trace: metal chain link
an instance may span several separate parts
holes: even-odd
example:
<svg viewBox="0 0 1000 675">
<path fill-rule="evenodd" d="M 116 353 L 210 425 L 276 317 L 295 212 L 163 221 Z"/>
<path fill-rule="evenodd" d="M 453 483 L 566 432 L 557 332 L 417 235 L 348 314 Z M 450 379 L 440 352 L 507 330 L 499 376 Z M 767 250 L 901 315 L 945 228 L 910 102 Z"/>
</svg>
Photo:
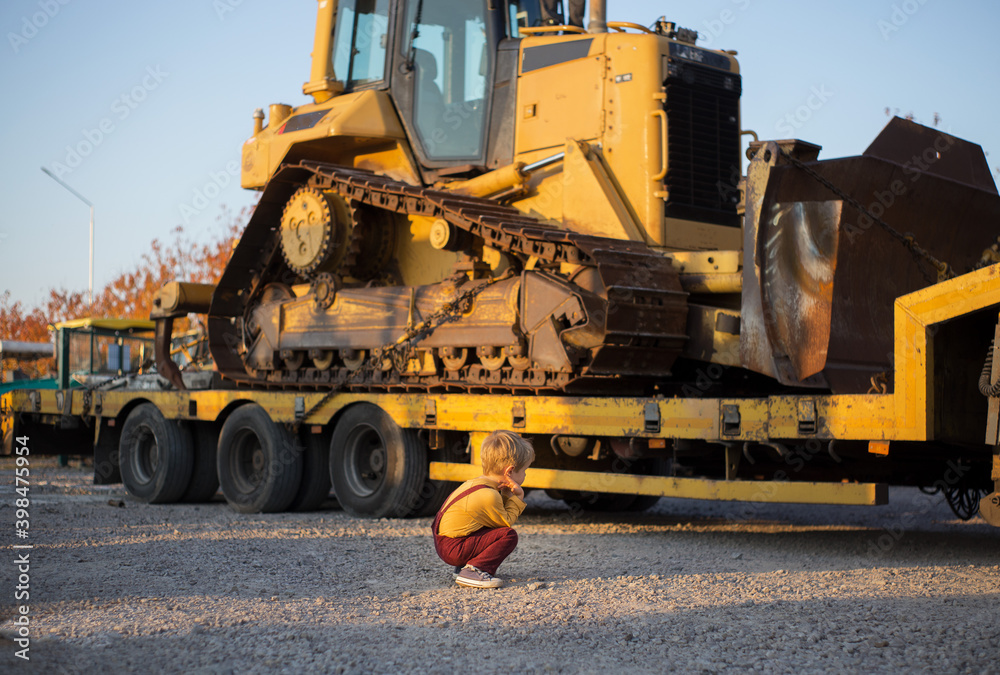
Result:
<svg viewBox="0 0 1000 675">
<path fill-rule="evenodd" d="M 890 235 L 906 247 L 914 256 L 918 263 L 922 260 L 931 265 L 937 272 L 937 281 L 942 281 L 956 277 L 955 272 L 949 264 L 939 260 L 918 244 L 912 234 L 903 234 L 876 216 L 856 199 L 846 193 L 802 161 L 794 157 L 784 148 L 779 148 L 782 156 L 857 210 L 866 215 Z M 935 282 L 924 273 L 925 278 L 930 282 Z"/>
<path fill-rule="evenodd" d="M 511 270 L 508 271 L 458 295 L 418 324 L 408 327 L 401 337 L 394 342 L 373 351 L 359 370 L 373 372 L 381 368 L 381 364 L 387 359 L 391 360 L 393 365 L 399 372 L 403 372 L 413 352 L 412 343 L 414 338 L 428 334 L 447 321 L 457 319 L 467 310 L 468 303 L 490 286 L 511 277 Z M 340 389 L 340 385 L 334 384 L 329 392 L 308 410 L 293 425 L 293 431 L 297 432 L 300 426 L 317 410 L 327 403 Z"/>
<path fill-rule="evenodd" d="M 445 322 L 459 319 L 468 307 L 468 303 L 489 287 L 512 276 L 509 270 L 498 277 L 489 279 L 484 283 L 466 291 L 447 302 L 421 322 L 407 328 L 403 335 L 394 342 L 373 351 L 364 367 L 373 370 L 378 369 L 386 358 L 390 359 L 398 371 L 403 372 L 412 354 L 412 345 L 414 338 L 428 335 Z"/>
</svg>

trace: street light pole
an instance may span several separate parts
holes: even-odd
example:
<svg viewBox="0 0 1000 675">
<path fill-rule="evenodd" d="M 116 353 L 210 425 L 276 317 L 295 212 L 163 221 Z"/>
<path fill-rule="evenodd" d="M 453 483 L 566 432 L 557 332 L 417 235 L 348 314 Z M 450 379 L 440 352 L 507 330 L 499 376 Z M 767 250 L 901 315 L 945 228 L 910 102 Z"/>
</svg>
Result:
<svg viewBox="0 0 1000 675">
<path fill-rule="evenodd" d="M 41 170 L 86 204 L 88 205 L 90 212 L 89 235 L 89 269 L 88 292 L 88 305 L 93 306 L 94 266 L 94 207 L 92 203 L 46 168 L 41 166 Z"/>
</svg>

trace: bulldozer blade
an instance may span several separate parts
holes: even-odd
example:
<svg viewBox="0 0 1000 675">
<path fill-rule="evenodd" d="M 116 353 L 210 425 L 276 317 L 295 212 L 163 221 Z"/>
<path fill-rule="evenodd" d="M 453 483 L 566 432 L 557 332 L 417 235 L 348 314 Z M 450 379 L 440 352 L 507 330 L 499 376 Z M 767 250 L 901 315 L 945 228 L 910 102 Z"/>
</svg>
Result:
<svg viewBox="0 0 1000 675">
<path fill-rule="evenodd" d="M 1000 200 L 989 176 L 980 169 L 985 160 L 979 147 L 943 133 L 900 120 L 891 123 L 863 156 L 817 161 L 810 145 L 805 151 L 791 142 L 761 143 L 748 171 L 744 294 L 741 322 L 741 360 L 744 367 L 775 377 L 785 385 L 826 387 L 837 393 L 866 392 L 873 375 L 892 370 L 893 305 L 895 298 L 937 282 L 939 270 L 911 242 L 960 274 L 975 267 L 982 252 L 996 240 L 1000 216 Z M 782 155 L 782 144 L 788 152 L 837 190 L 831 189 Z M 879 221 L 907 239 L 890 233 Z"/>
<path fill-rule="evenodd" d="M 792 372 L 783 374 L 787 379 L 804 380 L 823 369 L 827 358 L 833 301 L 833 285 L 836 269 L 841 205 L 839 201 L 776 203 L 771 207 L 764 231 L 766 237 L 761 240 L 763 265 L 762 294 L 765 306 L 771 310 L 764 316 L 769 340 L 785 355 Z"/>
</svg>

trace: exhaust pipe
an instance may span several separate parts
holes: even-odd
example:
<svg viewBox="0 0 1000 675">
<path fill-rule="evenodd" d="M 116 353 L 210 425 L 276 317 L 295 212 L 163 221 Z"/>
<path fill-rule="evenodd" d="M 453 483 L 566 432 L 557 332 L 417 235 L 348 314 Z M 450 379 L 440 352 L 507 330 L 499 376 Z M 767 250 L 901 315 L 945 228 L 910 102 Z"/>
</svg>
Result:
<svg viewBox="0 0 1000 675">
<path fill-rule="evenodd" d="M 587 33 L 603 33 L 607 32 L 606 14 L 606 0 L 591 0 L 588 20 Z"/>
</svg>

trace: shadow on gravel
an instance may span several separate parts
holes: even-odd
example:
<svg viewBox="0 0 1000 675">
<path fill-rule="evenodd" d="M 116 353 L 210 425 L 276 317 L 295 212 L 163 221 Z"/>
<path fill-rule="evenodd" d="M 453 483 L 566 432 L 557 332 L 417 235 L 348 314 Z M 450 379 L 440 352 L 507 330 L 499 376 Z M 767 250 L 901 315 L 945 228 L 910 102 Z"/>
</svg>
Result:
<svg viewBox="0 0 1000 675">
<path fill-rule="evenodd" d="M 998 595 L 852 599 L 740 601 L 697 607 L 674 602 L 662 591 L 660 607 L 619 597 L 605 605 L 571 606 L 554 599 L 551 589 L 519 604 L 517 622 L 479 607 L 470 614 L 465 606 L 438 607 L 444 622 L 420 621 L 412 604 L 403 604 L 388 619 L 365 613 L 337 613 L 331 608 L 311 616 L 280 607 L 255 606 L 247 623 L 213 626 L 188 613 L 185 626 L 157 635 L 127 635 L 117 630 L 83 633 L 71 639 L 35 638 L 31 653 L 33 670 L 50 673 L 130 672 L 243 673 L 272 672 L 416 672 L 420 673 L 603 672 L 655 673 L 669 671 L 860 672 L 957 672 L 982 670 L 995 656 L 993 617 Z M 23 663 L 13 660 L 10 640 L 0 639 L 0 668 L 9 673 Z M 132 625 L 120 628 L 124 633 L 143 629 Z"/>
</svg>

